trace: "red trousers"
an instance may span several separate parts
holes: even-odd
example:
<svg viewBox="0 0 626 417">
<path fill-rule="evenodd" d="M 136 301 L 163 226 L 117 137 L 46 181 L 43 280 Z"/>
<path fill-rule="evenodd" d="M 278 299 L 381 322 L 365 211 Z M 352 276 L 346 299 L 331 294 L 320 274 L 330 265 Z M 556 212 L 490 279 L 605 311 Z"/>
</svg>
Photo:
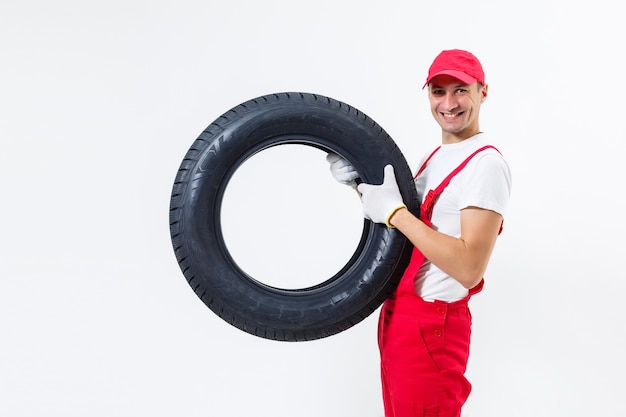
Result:
<svg viewBox="0 0 626 417">
<path fill-rule="evenodd" d="M 471 316 L 468 306 L 468 299 L 482 288 L 482 282 L 464 299 L 454 302 L 426 302 L 414 292 L 413 279 L 417 270 L 423 261 L 423 255 L 415 249 L 413 258 L 394 295 L 384 302 L 380 315 L 378 340 L 381 357 L 381 374 L 385 417 L 459 417 L 462 405 L 466 402 L 472 386 L 464 376 L 468 362 L 471 328 Z"/>
</svg>

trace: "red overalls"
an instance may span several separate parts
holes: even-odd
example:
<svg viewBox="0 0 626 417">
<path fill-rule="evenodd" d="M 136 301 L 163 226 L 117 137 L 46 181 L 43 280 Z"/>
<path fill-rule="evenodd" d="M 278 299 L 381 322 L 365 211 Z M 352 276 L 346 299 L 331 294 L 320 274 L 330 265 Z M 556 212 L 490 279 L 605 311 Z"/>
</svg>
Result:
<svg viewBox="0 0 626 417">
<path fill-rule="evenodd" d="M 418 249 L 414 248 L 410 262 L 394 294 L 385 301 L 380 314 L 378 340 L 381 357 L 381 374 L 385 417 L 459 417 L 462 406 L 469 396 L 471 385 L 464 375 L 469 355 L 471 316 L 468 306 L 468 299 L 482 289 L 484 281 L 472 288 L 464 299 L 450 303 L 441 301 L 427 302 L 417 295 L 414 288 L 414 279 L 425 258 Z M 481 151 L 492 146 L 486 146 L 473 153 L 434 190 L 429 191 L 421 206 L 421 220 L 431 227 L 432 211 L 438 197 L 454 176 L 463 169 L 472 157 Z M 424 163 L 416 175 L 421 173 L 430 159 L 439 148 L 437 148 Z"/>
</svg>

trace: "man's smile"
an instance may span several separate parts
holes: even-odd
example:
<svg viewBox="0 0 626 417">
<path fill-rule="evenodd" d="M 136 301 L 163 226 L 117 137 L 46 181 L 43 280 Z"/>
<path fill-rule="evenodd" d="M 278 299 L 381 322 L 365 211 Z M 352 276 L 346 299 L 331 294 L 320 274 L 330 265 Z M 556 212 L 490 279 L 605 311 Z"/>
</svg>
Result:
<svg viewBox="0 0 626 417">
<path fill-rule="evenodd" d="M 453 113 L 448 113 L 440 112 L 440 113 L 443 117 L 448 119 L 452 119 L 463 114 L 463 111 L 459 111 L 461 112 Z"/>
</svg>

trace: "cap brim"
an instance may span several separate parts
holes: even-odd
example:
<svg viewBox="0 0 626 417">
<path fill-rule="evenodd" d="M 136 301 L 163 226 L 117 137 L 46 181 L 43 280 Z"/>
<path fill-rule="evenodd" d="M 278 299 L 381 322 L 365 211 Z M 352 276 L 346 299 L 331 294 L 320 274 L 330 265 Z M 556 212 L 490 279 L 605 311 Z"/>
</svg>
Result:
<svg viewBox="0 0 626 417">
<path fill-rule="evenodd" d="M 455 78 L 459 80 L 465 84 L 472 84 L 478 81 L 477 79 L 461 71 L 455 70 L 443 70 L 431 75 L 426 81 L 422 88 L 423 89 L 430 83 L 432 79 L 440 75 L 447 75 Z"/>
</svg>

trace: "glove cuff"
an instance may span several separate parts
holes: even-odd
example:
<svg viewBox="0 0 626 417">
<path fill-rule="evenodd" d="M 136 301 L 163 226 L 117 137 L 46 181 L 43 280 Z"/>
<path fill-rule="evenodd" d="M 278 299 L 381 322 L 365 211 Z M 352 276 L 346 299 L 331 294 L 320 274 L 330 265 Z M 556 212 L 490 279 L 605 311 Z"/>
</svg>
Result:
<svg viewBox="0 0 626 417">
<path fill-rule="evenodd" d="M 398 210 L 405 208 L 407 208 L 406 205 L 402 204 L 392 210 L 388 216 L 386 217 L 385 222 L 388 228 L 395 228 L 395 226 L 391 225 L 389 221 Z"/>
</svg>

